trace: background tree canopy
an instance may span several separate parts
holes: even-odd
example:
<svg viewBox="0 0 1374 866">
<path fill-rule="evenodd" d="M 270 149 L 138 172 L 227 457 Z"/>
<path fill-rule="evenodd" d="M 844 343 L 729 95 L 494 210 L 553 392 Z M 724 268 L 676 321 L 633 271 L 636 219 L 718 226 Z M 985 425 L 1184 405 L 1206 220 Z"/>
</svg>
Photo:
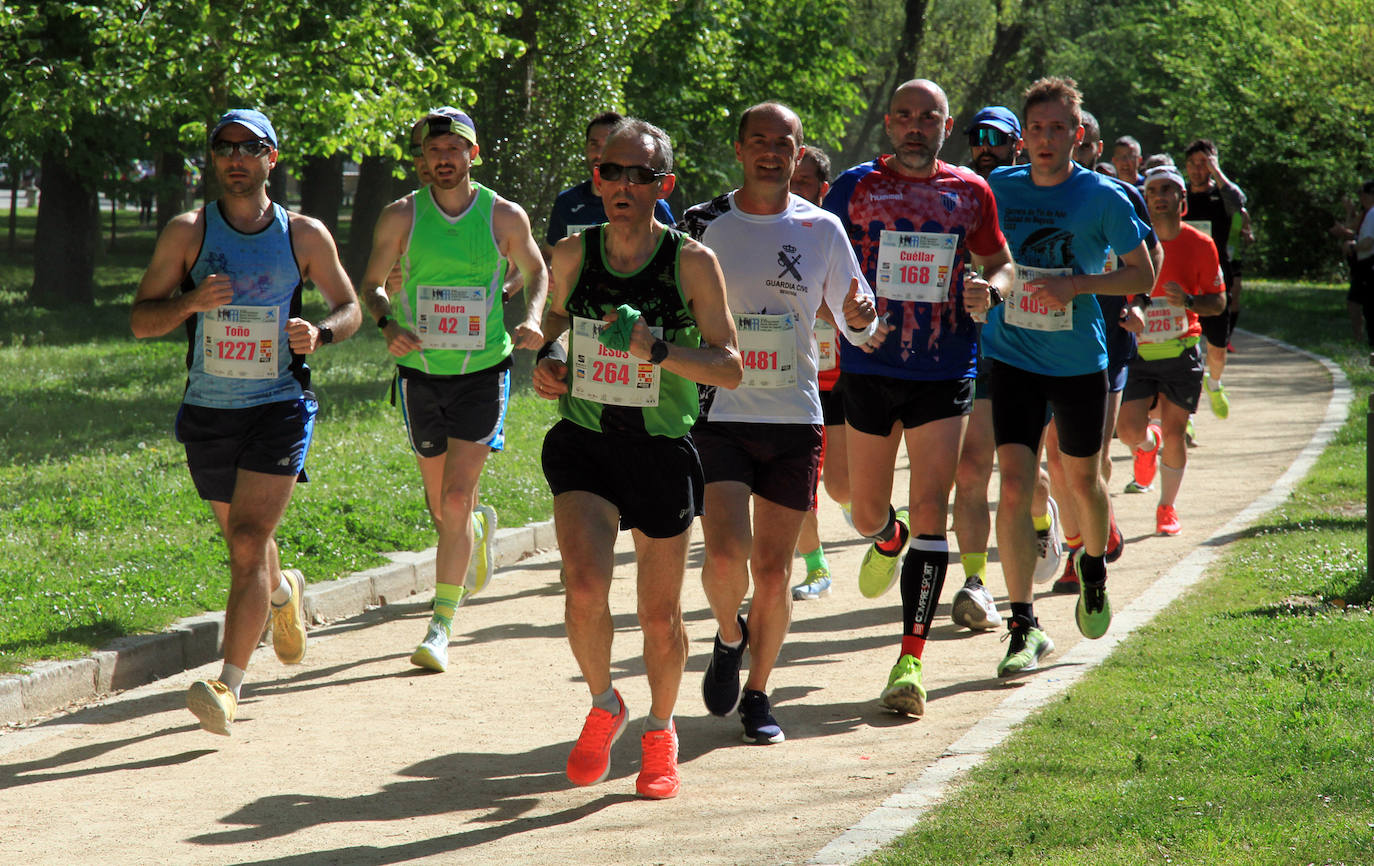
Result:
<svg viewBox="0 0 1374 866">
<path fill-rule="evenodd" d="M 807 140 L 834 153 L 837 171 L 884 148 L 881 112 L 894 85 L 913 76 L 932 77 L 948 90 L 958 132 L 977 108 L 993 102 L 1019 108 L 1019 91 L 1042 74 L 1076 77 L 1108 140 L 1134 134 L 1148 151 L 1180 152 L 1193 137 L 1216 140 L 1226 172 L 1247 190 L 1260 243 L 1247 257 L 1254 271 L 1278 275 L 1329 275 L 1338 258 L 1325 232 L 1358 182 L 1374 173 L 1369 134 L 1374 124 L 1374 20 L 1361 0 L 1123 0 L 1110 6 L 1079 0 L 744 0 L 467 0 L 280 0 L 264 3 L 20 0 L 0 5 L 0 161 L 9 163 L 6 186 L 23 170 L 41 167 L 42 189 L 31 298 L 39 304 L 90 303 L 92 270 L 100 248 L 95 191 L 110 190 L 133 159 L 153 161 L 167 180 L 158 199 L 161 222 L 183 205 L 177 194 L 185 159 L 203 156 L 205 125 L 227 107 L 252 105 L 269 112 L 282 137 L 282 165 L 301 181 L 300 207 L 338 226 L 344 157 L 363 165 L 344 254 L 355 274 L 362 265 L 377 209 L 407 185 L 392 182 L 406 171 L 405 134 L 425 108 L 444 103 L 467 107 L 476 119 L 486 160 L 477 177 L 527 208 L 539 233 L 556 192 L 586 176 L 580 149 L 586 119 L 612 108 L 657 122 L 672 135 L 679 155 L 679 208 L 729 188 L 737 178 L 731 145 L 740 110 L 762 99 L 782 98 L 804 117 Z M 967 156 L 958 134 L 943 155 L 954 162 Z"/>
</svg>

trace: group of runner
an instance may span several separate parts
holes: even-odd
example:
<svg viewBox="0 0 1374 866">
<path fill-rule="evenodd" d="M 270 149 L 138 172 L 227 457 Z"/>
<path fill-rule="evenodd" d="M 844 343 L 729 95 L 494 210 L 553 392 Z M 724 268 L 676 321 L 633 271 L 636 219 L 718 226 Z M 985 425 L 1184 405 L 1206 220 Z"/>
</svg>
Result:
<svg viewBox="0 0 1374 866">
<path fill-rule="evenodd" d="M 1223 314 L 1221 269 L 1211 239 L 1181 221 L 1192 184 L 1168 165 L 1145 173 L 1143 205 L 1134 186 L 1091 170 L 1102 142 L 1072 80 L 1045 77 L 1027 89 L 1021 113 L 989 106 L 968 127 L 971 169 L 938 158 L 954 127 L 945 92 L 931 80 L 907 81 L 892 94 L 883 123 L 892 151 L 831 178 L 828 158 L 804 142 L 802 119 L 778 101 L 742 111 L 735 142 L 741 186 L 687 210 L 675 228 L 665 202 L 675 186 L 670 138 L 647 121 L 601 114 L 585 132 L 590 180 L 559 195 L 541 256 L 524 210 L 471 178 L 481 152 L 473 119 L 450 106 L 430 110 L 410 132 L 420 188 L 389 206 L 378 221 L 358 303 L 326 229 L 269 201 L 265 180 L 277 157 L 277 133 L 260 111 L 229 111 L 209 136 L 221 198 L 168 224 L 138 290 L 131 319 L 138 337 L 187 327 L 189 382 L 177 426 L 197 488 L 218 519 L 230 551 L 231 579 L 221 676 L 192 684 L 186 702 L 207 730 L 229 734 L 249 657 L 269 618 L 277 657 L 295 664 L 306 654 L 302 575 L 281 568 L 273 534 L 303 468 L 316 413 L 305 356 L 356 331 L 366 307 L 398 362 L 395 390 L 438 535 L 434 612 L 411 663 L 443 672 L 456 608 L 491 578 L 495 512 L 477 501 L 485 457 L 502 446 L 513 349 L 538 349 L 533 392 L 558 402 L 560 421 L 546 434 L 542 456 L 562 559 L 567 636 L 593 704 L 565 767 L 575 785 L 602 781 L 630 713 L 612 680 L 610 588 L 617 532 L 632 530 L 649 701 L 636 789 L 645 798 L 673 797 L 680 787 L 673 715 L 689 650 L 680 600 L 692 524 L 701 516 L 706 551 L 701 580 L 718 629 L 701 689 L 709 713 L 740 716 L 746 743 L 783 741 L 766 689 L 791 621 L 791 602 L 824 597 L 833 584 L 814 520 L 823 456 L 825 486 L 870 545 L 857 578 L 866 598 L 901 587 L 899 656 L 880 692 L 883 705 L 911 716 L 925 713 L 922 656 L 948 569 L 947 524 L 951 491 L 965 583 L 954 596 L 954 620 L 975 630 L 1003 623 L 984 578 L 990 525 L 987 491 L 994 453 L 1001 473 L 996 532 L 1009 601 L 1009 646 L 995 668 L 1001 678 L 1032 671 L 1054 644 L 1035 619 L 1031 584 L 1062 574 L 1055 588 L 1077 592 L 1076 625 L 1089 639 L 1104 636 L 1112 622 L 1106 568 L 1124 546 L 1108 506 L 1106 447 L 1113 429 L 1136 450 L 1136 482 L 1161 452 L 1161 512 L 1177 493 L 1183 462 L 1182 434 L 1203 385 L 1198 316 Z M 304 281 L 320 288 L 332 310 L 317 324 L 299 318 Z M 891 504 L 897 453 L 904 442 L 911 468 L 904 507 Z M 524 289 L 523 320 L 506 328 L 506 295 Z M 1211 149 L 1200 181 L 1224 182 Z M 794 550 L 804 555 L 806 577 L 789 586 Z M 1118 420 L 1112 396 L 1126 389 Z"/>
</svg>

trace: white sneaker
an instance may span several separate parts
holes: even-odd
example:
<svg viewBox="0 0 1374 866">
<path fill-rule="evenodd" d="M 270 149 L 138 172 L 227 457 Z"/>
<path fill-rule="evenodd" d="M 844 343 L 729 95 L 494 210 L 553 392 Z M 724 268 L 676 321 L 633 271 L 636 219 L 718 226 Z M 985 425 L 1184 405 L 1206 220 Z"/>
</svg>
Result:
<svg viewBox="0 0 1374 866">
<path fill-rule="evenodd" d="M 1002 626 L 1002 620 L 992 596 L 985 586 L 975 578 L 969 578 L 961 589 L 956 592 L 952 602 L 951 618 L 958 625 L 974 630 L 994 630 Z"/>
<path fill-rule="evenodd" d="M 448 652 L 449 636 L 437 623 L 431 622 L 424 639 L 413 653 L 410 661 L 414 665 L 441 673 L 446 671 L 448 660 Z"/>
<path fill-rule="evenodd" d="M 1047 500 L 1051 526 L 1043 533 L 1037 532 L 1038 555 L 1033 572 L 1034 583 L 1045 583 L 1059 576 L 1063 560 L 1063 538 L 1058 509 L 1055 501 L 1052 497 Z"/>
</svg>

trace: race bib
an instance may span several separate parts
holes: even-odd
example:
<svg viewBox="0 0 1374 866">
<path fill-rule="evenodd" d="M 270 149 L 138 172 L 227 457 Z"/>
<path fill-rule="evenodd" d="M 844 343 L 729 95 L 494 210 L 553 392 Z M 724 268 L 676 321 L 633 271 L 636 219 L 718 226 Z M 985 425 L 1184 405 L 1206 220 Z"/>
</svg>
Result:
<svg viewBox="0 0 1374 866">
<path fill-rule="evenodd" d="M 946 302 L 959 238 L 953 234 L 893 231 L 885 229 L 881 231 L 876 284 L 876 295 L 896 301 L 912 301 L 930 303 Z"/>
<path fill-rule="evenodd" d="M 818 321 L 815 327 L 815 334 L 818 350 L 818 372 L 823 372 L 834 369 L 838 366 L 839 347 L 837 331 L 828 322 Z"/>
<path fill-rule="evenodd" d="M 1189 327 L 1185 307 L 1171 305 L 1165 299 L 1156 297 L 1152 299 L 1151 305 L 1143 310 L 1145 327 L 1138 339 L 1141 343 L 1159 343 L 1182 337 Z"/>
<path fill-rule="evenodd" d="M 268 380 L 278 378 L 277 354 L 280 331 L 279 309 L 275 306 L 226 305 L 204 313 L 202 327 L 204 338 L 204 371 L 211 375 L 228 378 Z"/>
<path fill-rule="evenodd" d="M 660 373 L 658 366 L 624 352 L 613 350 L 600 343 L 597 337 L 609 323 L 575 316 L 573 320 L 572 355 L 569 365 L 573 375 L 571 391 L 574 397 L 608 405 L 654 407 L 658 405 Z M 651 326 L 650 331 L 656 337 L 662 338 L 663 328 Z"/>
<path fill-rule="evenodd" d="M 1208 220 L 1184 220 L 1183 222 L 1193 227 L 1207 236 L 1212 238 L 1212 221 Z"/>
<path fill-rule="evenodd" d="M 741 387 L 772 389 L 791 387 L 797 384 L 795 323 L 791 315 L 736 314 L 734 316 L 744 370 Z"/>
<path fill-rule="evenodd" d="M 417 311 L 416 332 L 425 350 L 453 350 L 472 351 L 484 349 L 486 345 L 486 309 L 485 290 L 480 287 L 447 287 L 420 285 L 417 289 Z"/>
<path fill-rule="evenodd" d="M 1026 283 L 1049 276 L 1069 276 L 1073 271 L 1069 268 L 1059 268 L 1047 269 L 1016 265 L 1016 275 L 1013 286 L 1009 291 L 1005 301 L 1005 323 L 1011 326 L 1047 332 L 1070 331 L 1073 325 L 1073 303 L 1072 299 L 1062 310 L 1053 310 L 1033 297 L 1032 293 L 1025 288 Z"/>
</svg>

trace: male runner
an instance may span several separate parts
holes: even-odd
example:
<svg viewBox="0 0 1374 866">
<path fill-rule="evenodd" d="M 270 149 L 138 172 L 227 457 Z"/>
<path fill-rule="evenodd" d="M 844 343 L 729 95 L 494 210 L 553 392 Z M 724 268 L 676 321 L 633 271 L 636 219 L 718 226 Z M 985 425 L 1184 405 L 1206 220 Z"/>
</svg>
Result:
<svg viewBox="0 0 1374 866">
<path fill-rule="evenodd" d="M 482 590 L 494 567 L 491 545 L 496 531 L 494 510 L 477 502 L 481 471 L 490 452 L 502 450 L 512 348 L 537 349 L 542 343 L 538 320 L 547 291 L 547 275 L 523 209 L 472 179 L 470 169 L 482 161 L 471 117 L 455 109 L 440 108 L 423 117 L 422 158 L 432 183 L 390 204 L 379 217 L 364 280 L 363 299 L 397 360 L 402 413 L 438 534 L 434 612 L 422 641 L 411 657 L 412 664 L 439 672 L 446 671 L 453 616 L 466 595 Z M 508 259 L 520 270 L 528 302 L 527 317 L 507 335 L 502 300 Z M 394 300 L 384 286 L 396 261 L 402 261 L 403 289 Z M 477 562 L 471 581 L 465 580 L 475 545 Z"/>
<path fill-rule="evenodd" d="M 1153 283 L 1153 270 L 1143 241 L 1148 231 L 1114 181 L 1073 162 L 1073 147 L 1082 139 L 1081 96 L 1071 79 L 1042 78 L 1025 91 L 1024 130 L 1030 165 L 995 170 L 990 178 L 1004 231 L 1017 261 L 1017 283 L 1005 302 L 992 310 L 984 330 L 984 354 L 993 360 L 991 386 L 1001 485 L 996 529 L 1011 605 L 1010 644 L 997 672 L 1002 678 L 1033 669 L 1054 644 L 1036 622 L 1032 602 L 1032 573 L 1036 547 L 1029 503 L 1049 406 L 1056 419 L 1067 488 L 1080 522 L 1084 545 L 1077 555 L 1081 589 L 1076 612 L 1077 627 L 1088 638 L 1102 637 L 1111 622 L 1104 557 L 1109 530 L 1107 495 L 1099 469 L 1108 390 L 1104 322 L 1095 294 L 1129 294 L 1144 291 Z M 1122 265 L 1109 273 L 1102 273 L 1109 249 L 1118 252 Z"/>
<path fill-rule="evenodd" d="M 221 199 L 171 220 L 159 237 L 150 264 L 140 282 L 131 312 L 131 326 L 136 338 L 161 336 L 184 324 L 188 333 L 188 380 L 175 427 L 199 495 L 209 503 L 229 549 L 231 584 L 225 615 L 222 671 L 217 679 L 195 681 L 187 691 L 187 704 L 205 730 L 228 736 L 235 717 L 245 671 L 271 613 L 274 651 L 284 664 L 300 663 L 305 654 L 304 579 L 299 569 L 282 570 L 274 535 L 298 479 L 302 481 L 317 409 L 305 356 L 356 331 L 361 318 L 357 300 L 329 232 L 318 220 L 288 211 L 268 199 L 266 181 L 278 158 L 278 138 L 268 118 L 257 110 L 235 109 L 221 116 L 209 135 L 214 170 L 222 191 Z M 300 317 L 301 296 L 306 279 L 319 289 L 332 310 L 316 324 Z"/>
<path fill-rule="evenodd" d="M 700 411 L 696 383 L 735 389 L 742 379 L 742 367 L 719 266 L 710 250 L 654 219 L 655 201 L 673 191 L 672 146 L 662 129 L 632 118 L 611 132 L 592 177 L 607 206 L 607 222 L 557 243 L 553 252 L 551 302 L 543 320 L 547 342 L 533 375 L 536 394 L 559 401 L 560 420 L 545 437 L 542 464 L 554 498 L 555 525 L 566 574 L 565 629 L 594 704 L 567 762 L 567 777 L 576 785 L 593 785 L 609 775 L 611 747 L 628 725 L 628 710 L 611 680 L 612 619 L 609 601 L 617 529 L 632 530 L 637 560 L 638 617 L 644 636 L 644 662 L 652 698 L 641 745 L 642 763 L 635 790 L 651 800 L 672 797 L 678 793 L 677 736 L 672 716 L 688 651 L 680 598 L 692 522 L 701 511 L 704 480 L 690 431 Z M 555 340 L 571 327 L 566 356 Z"/>
<path fill-rule="evenodd" d="M 1235 284 L 1236 275 L 1228 252 L 1228 246 L 1233 217 L 1243 210 L 1246 199 L 1243 191 L 1228 179 L 1220 167 L 1216 145 L 1208 139 L 1198 139 L 1187 145 L 1184 171 L 1188 179 L 1187 204 L 1188 222 L 1214 239 L 1226 287 L 1226 309 L 1216 315 L 1201 315 L 1202 334 L 1207 343 L 1204 385 L 1212 412 L 1221 420 L 1229 416 L 1229 398 L 1222 383 L 1233 322 L 1228 311 L 1239 311 L 1239 296 Z"/>
<path fill-rule="evenodd" d="M 604 223 L 607 217 L 603 202 L 591 178 L 561 192 L 556 199 L 550 215 L 544 244 L 541 249 L 547 262 L 557 242 L 588 227 Z M 588 171 L 592 175 L 601 158 L 602 149 L 609 134 L 624 118 L 615 111 L 606 111 L 594 117 L 586 127 L 584 153 Z M 674 217 L 666 201 L 660 199 L 655 202 L 655 218 L 669 227 L 674 224 Z"/>
<path fill-rule="evenodd" d="M 1172 166 L 1154 168 L 1146 173 L 1145 193 L 1154 226 L 1165 248 L 1164 260 L 1141 322 L 1131 321 L 1139 340 L 1138 357 L 1132 360 L 1118 427 L 1119 437 L 1135 450 L 1135 482 L 1147 488 L 1153 480 L 1157 460 L 1161 485 L 1155 532 L 1170 537 L 1181 532 L 1175 504 L 1187 459 L 1185 433 L 1189 417 L 1196 409 L 1202 386 L 1203 366 L 1197 343 L 1202 333 L 1199 317 L 1224 312 L 1225 296 L 1218 254 L 1212 239 L 1182 220 L 1186 213 L 1186 188 L 1182 176 Z M 1150 409 L 1158 399 L 1160 425 L 1149 423 Z"/>
<path fill-rule="evenodd" d="M 894 152 L 846 171 L 826 196 L 825 207 L 839 216 L 878 300 L 879 330 L 864 351 L 842 344 L 842 375 L 855 529 L 875 541 L 860 566 L 860 591 L 872 599 L 886 592 L 900 576 L 903 613 L 901 648 L 882 695 L 883 704 L 899 712 L 921 716 L 925 706 L 921 659 L 948 566 L 947 511 L 967 415 L 971 409 L 978 354 L 977 332 L 971 313 L 986 309 L 989 287 L 1010 288 L 1012 260 L 997 222 L 997 208 L 985 181 L 974 172 L 941 162 L 937 155 L 953 125 L 944 91 L 931 80 L 912 80 L 896 88 L 883 123 Z M 894 510 L 890 502 L 897 449 L 904 440 L 910 461 L 908 509 Z M 973 264 L 983 269 L 982 278 L 967 272 Z M 909 541 L 912 549 L 897 570 Z"/>
<path fill-rule="evenodd" d="M 693 431 L 707 485 L 702 521 L 705 545 L 702 584 L 719 627 L 701 688 L 706 707 L 714 715 L 725 716 L 739 709 L 746 743 L 769 744 L 783 741 L 786 736 L 771 712 L 766 686 L 790 623 L 791 603 L 787 579 L 802 520 L 814 508 L 822 442 L 822 417 L 817 380 L 818 350 L 812 325 L 823 302 L 847 341 L 860 346 L 874 334 L 874 300 L 838 220 L 832 214 L 789 193 L 790 181 L 803 147 L 802 123 L 792 109 L 767 101 L 741 113 L 734 153 L 744 170 L 742 187 L 687 210 L 682 226 L 716 254 L 726 281 L 728 303 L 735 322 L 745 373 L 741 386 L 732 392 L 704 389 L 702 414 Z M 749 673 L 741 694 L 740 671 L 746 647 L 750 654 Z M 738 614 L 752 579 L 754 589 L 746 619 Z"/>
<path fill-rule="evenodd" d="M 1111 162 L 1116 170 L 1118 179 L 1128 182 L 1139 188 L 1143 182 L 1143 177 L 1140 173 L 1140 165 L 1143 153 L 1140 143 L 1137 139 L 1129 135 L 1123 135 L 1115 140 L 1111 157 Z"/>
</svg>

